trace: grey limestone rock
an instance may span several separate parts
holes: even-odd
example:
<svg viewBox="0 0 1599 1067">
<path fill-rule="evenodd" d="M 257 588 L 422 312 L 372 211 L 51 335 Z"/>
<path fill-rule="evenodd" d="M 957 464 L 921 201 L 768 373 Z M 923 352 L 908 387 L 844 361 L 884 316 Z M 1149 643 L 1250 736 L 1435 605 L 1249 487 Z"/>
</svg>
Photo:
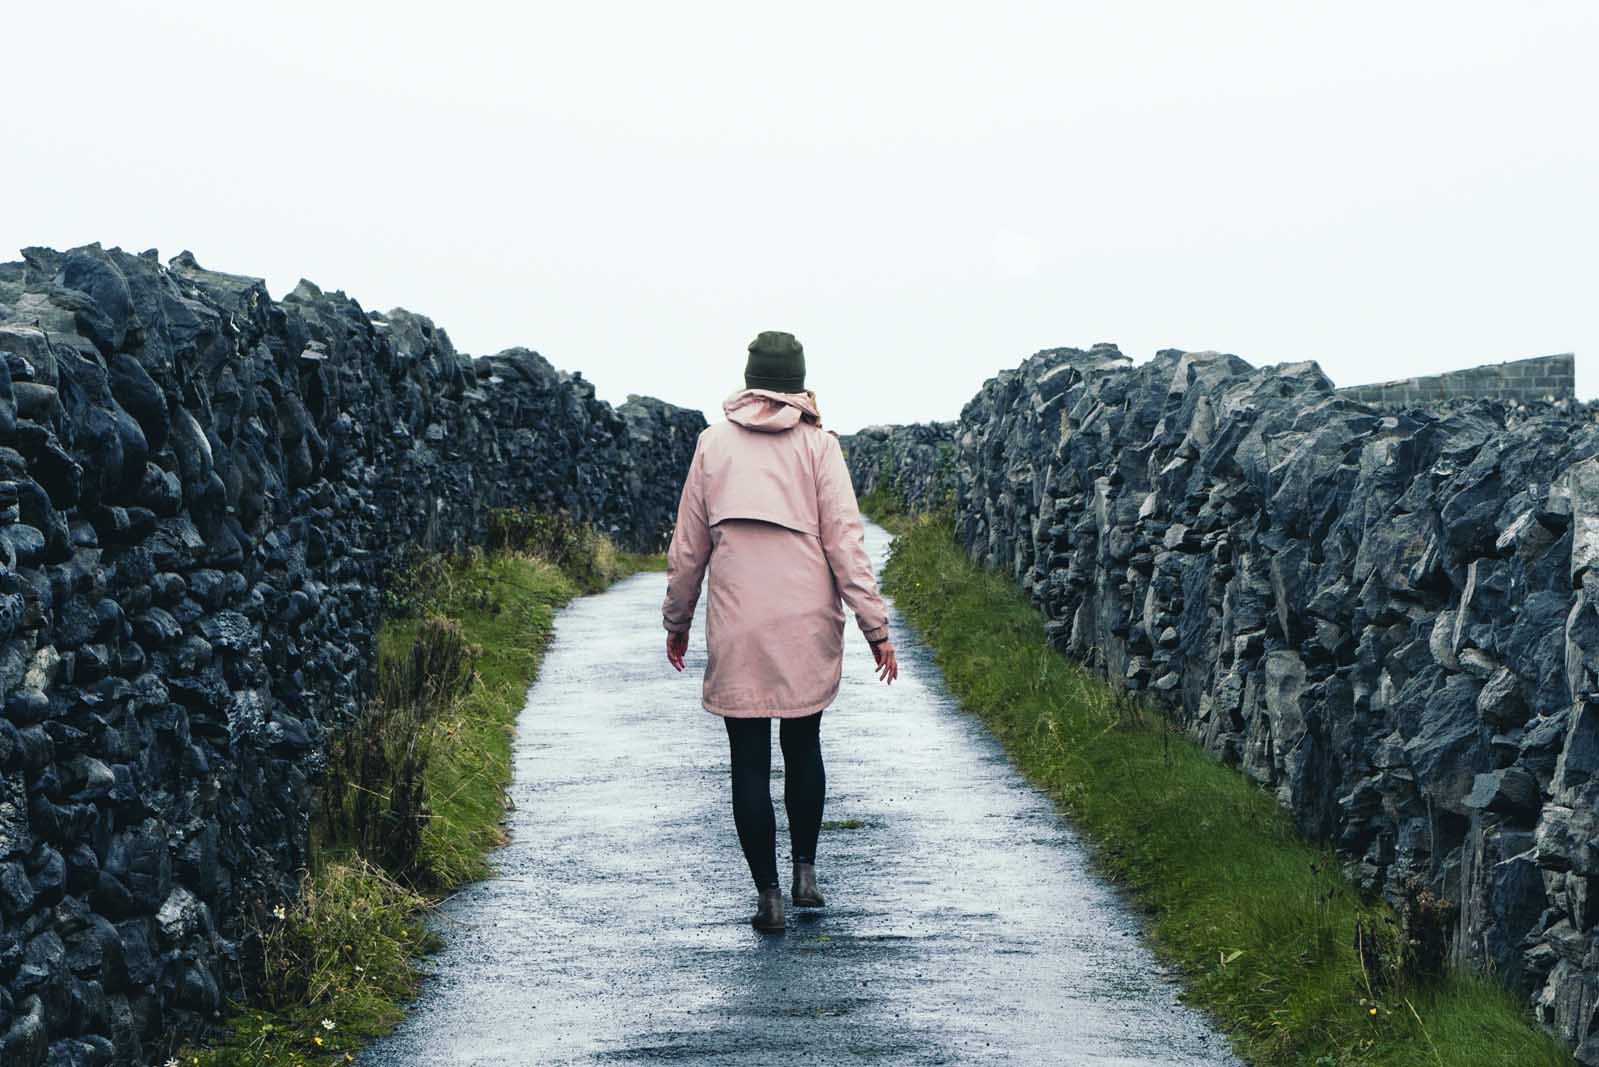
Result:
<svg viewBox="0 0 1599 1067">
<path fill-rule="evenodd" d="M 0 1064 L 146 1062 L 161 1042 L 203 1032 L 241 970 L 234 964 L 255 901 L 281 902 L 306 851 L 310 806 L 327 736 L 353 716 L 374 684 L 373 641 L 389 573 L 408 545 L 448 551 L 483 541 L 494 506 L 561 509 L 607 530 L 624 548 L 655 549 L 671 534 L 679 488 L 704 417 L 647 397 L 614 408 L 596 398 L 592 385 L 522 348 L 478 359 L 457 352 L 442 328 L 403 308 L 379 314 L 307 282 L 275 301 L 259 279 L 206 270 L 187 252 L 169 261 L 91 245 L 65 252 L 29 247 L 21 261 L 0 267 L 0 671 Z M 73 1006 L 67 993 L 100 968 L 115 972 L 90 1005 Z"/>
<path fill-rule="evenodd" d="M 846 443 L 858 492 L 889 484 L 917 510 L 952 501 L 956 538 L 973 558 L 1011 575 L 1046 616 L 1046 634 L 1059 649 L 1165 706 L 1194 739 L 1275 791 L 1303 831 L 1337 843 L 1364 885 L 1397 899 L 1416 878 L 1459 907 L 1456 959 L 1500 973 L 1589 1064 L 1599 1063 L 1599 904 L 1588 904 L 1599 841 L 1599 404 L 1450 395 L 1420 405 L 1368 406 L 1359 391 L 1340 394 L 1313 363 L 1257 368 L 1233 355 L 1165 350 L 1135 367 L 1110 345 L 1045 350 L 986 381 L 953 423 L 863 429 Z M 1476 374 L 1458 382 L 1490 385 L 1503 375 Z"/>
</svg>

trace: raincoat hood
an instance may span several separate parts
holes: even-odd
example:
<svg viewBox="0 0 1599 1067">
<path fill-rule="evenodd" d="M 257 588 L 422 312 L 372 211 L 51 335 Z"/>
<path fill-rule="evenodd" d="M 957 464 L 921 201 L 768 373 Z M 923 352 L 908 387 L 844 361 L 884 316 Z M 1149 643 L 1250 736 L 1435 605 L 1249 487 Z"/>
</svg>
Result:
<svg viewBox="0 0 1599 1067">
<path fill-rule="evenodd" d="M 820 424 L 819 410 L 805 393 L 786 393 L 757 388 L 745 388 L 735 392 L 724 400 L 723 411 L 729 421 L 754 431 L 773 433 L 789 430 L 803 419 Z"/>
</svg>

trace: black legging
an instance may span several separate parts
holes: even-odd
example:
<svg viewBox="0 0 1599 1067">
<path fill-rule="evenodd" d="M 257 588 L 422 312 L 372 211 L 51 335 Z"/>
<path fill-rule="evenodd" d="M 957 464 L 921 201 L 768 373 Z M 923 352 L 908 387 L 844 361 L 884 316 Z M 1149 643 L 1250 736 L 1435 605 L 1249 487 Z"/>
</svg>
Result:
<svg viewBox="0 0 1599 1067">
<path fill-rule="evenodd" d="M 770 796 L 771 742 L 770 717 L 740 718 L 724 716 L 729 739 L 734 817 L 739 840 L 757 889 L 779 886 L 776 858 L 775 818 Z M 814 862 L 824 804 L 825 776 L 819 741 L 821 711 L 807 716 L 780 719 L 780 740 L 784 762 L 784 801 L 789 823 L 792 862 Z"/>
</svg>

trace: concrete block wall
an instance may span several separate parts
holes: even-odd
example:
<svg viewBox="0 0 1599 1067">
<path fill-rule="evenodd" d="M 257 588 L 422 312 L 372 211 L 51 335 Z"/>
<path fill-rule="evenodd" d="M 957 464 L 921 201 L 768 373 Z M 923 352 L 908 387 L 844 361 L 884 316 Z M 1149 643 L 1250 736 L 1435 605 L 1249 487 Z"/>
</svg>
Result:
<svg viewBox="0 0 1599 1067">
<path fill-rule="evenodd" d="M 1424 406 L 1457 399 L 1475 398 L 1530 402 L 1572 400 L 1576 395 L 1574 354 L 1564 353 L 1476 367 L 1435 375 L 1346 387 L 1336 390 L 1339 394 L 1353 400 L 1378 406 Z"/>
</svg>

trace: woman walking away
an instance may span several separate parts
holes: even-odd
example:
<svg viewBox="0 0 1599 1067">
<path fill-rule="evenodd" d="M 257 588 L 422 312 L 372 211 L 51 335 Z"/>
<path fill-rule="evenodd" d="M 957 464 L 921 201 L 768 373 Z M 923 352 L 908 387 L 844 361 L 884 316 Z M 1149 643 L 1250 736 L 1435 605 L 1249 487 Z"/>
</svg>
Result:
<svg viewBox="0 0 1599 1067">
<path fill-rule="evenodd" d="M 824 804 L 825 773 L 819 742 L 820 715 L 838 694 L 847 603 L 876 659 L 878 677 L 890 685 L 897 676 L 896 653 L 888 637 L 886 612 L 865 547 L 862 520 L 836 433 L 822 429 L 814 393 L 805 389 L 803 348 L 791 334 L 766 330 L 749 345 L 744 387 L 722 404 L 727 420 L 701 432 L 680 499 L 674 534 L 667 554 L 668 584 L 663 610 L 668 662 L 681 672 L 702 581 L 710 565 L 702 706 L 724 719 L 729 739 L 734 819 L 741 846 L 759 895 L 752 924 L 762 931 L 782 932 L 786 923 L 776 860 L 775 819 L 769 791 L 772 720 L 778 718 L 785 770 L 784 800 L 790 828 L 794 907 L 822 907 L 813 869 Z"/>
</svg>

